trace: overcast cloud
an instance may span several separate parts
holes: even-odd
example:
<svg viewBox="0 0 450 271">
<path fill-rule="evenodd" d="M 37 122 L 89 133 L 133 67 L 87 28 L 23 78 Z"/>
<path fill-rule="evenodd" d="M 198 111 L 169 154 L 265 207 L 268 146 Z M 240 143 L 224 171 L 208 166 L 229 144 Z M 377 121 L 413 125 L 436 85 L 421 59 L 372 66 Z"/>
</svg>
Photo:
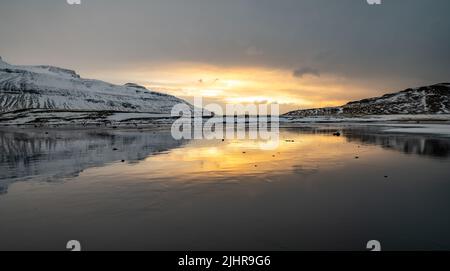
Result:
<svg viewBox="0 0 450 271">
<path fill-rule="evenodd" d="M 72 68 L 84 72 L 106 68 L 123 68 L 146 65 L 156 70 L 160 64 L 181 62 L 200 63 L 223 67 L 244 66 L 287 70 L 291 76 L 332 74 L 357 81 L 379 82 L 373 89 L 405 87 L 415 84 L 429 84 L 450 80 L 450 0 L 384 0 L 382 5 L 370 6 L 363 0 L 180 0 L 122 0 L 82 0 L 81 6 L 70 6 L 63 0 L 42 0 L 38 1 L 20 0 L 0 0 L 0 55 L 10 62 L 24 64 L 50 64 Z"/>
</svg>

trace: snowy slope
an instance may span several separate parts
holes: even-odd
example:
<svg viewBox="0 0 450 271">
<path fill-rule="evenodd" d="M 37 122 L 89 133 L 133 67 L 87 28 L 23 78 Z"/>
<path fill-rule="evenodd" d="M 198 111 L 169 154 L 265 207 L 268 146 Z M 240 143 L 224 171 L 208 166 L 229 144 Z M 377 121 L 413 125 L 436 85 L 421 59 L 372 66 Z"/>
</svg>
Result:
<svg viewBox="0 0 450 271">
<path fill-rule="evenodd" d="M 72 111 L 107 111 L 130 112 L 140 112 L 164 114 L 169 114 L 175 104 L 186 102 L 173 96 L 151 91 L 141 86 L 130 83 L 123 86 L 115 85 L 97 80 L 83 79 L 74 71 L 51 66 L 21 66 L 11 65 L 5 62 L 0 57 L 0 113 L 12 112 L 19 110 L 42 109 Z"/>
<path fill-rule="evenodd" d="M 407 89 L 403 91 L 385 95 L 380 97 L 365 99 L 358 101 L 350 102 L 345 105 L 336 107 L 323 108 L 300 110 L 290 112 L 284 115 L 287 117 L 299 117 L 322 116 L 334 116 L 345 115 L 349 116 L 362 115 L 379 115 L 402 114 L 450 114 L 450 83 L 439 84 L 411 89 Z"/>
</svg>

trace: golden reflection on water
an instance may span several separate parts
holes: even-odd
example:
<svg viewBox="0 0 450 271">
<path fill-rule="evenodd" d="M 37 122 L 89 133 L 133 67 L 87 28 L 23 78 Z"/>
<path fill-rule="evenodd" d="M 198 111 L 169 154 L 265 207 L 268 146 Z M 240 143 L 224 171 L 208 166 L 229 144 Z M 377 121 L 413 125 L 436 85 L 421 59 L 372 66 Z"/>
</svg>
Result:
<svg viewBox="0 0 450 271">
<path fill-rule="evenodd" d="M 344 137 L 338 137 L 327 134 L 312 134 L 284 131 L 280 135 L 278 148 L 271 150 L 261 149 L 257 140 L 209 140 L 193 140 L 182 146 L 164 153 L 149 156 L 144 160 L 134 164 L 116 164 L 112 167 L 108 167 L 109 174 L 124 174 L 129 177 L 147 177 L 152 179 L 165 178 L 176 180 L 201 180 L 213 177 L 222 178 L 239 178 L 247 176 L 274 175 L 278 173 L 285 173 L 299 169 L 305 170 L 314 169 L 325 166 L 328 168 L 339 165 L 344 161 L 353 160 L 356 155 L 361 152 L 357 144 L 347 142 Z"/>
</svg>

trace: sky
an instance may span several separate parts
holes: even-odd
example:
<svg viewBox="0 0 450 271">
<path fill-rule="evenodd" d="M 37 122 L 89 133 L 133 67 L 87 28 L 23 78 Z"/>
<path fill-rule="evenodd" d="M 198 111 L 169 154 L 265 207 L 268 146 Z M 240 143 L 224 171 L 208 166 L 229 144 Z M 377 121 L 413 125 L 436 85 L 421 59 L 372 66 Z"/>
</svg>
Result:
<svg viewBox="0 0 450 271">
<path fill-rule="evenodd" d="M 339 105 L 353 100 L 376 96 L 409 88 L 450 81 L 450 0 L 382 0 L 382 5 L 368 5 L 366 0 L 128 0 L 82 0 L 81 5 L 70 5 L 64 0 L 0 0 L 0 57 L 12 64 L 48 64 L 76 70 L 82 77 L 98 79 L 118 84 L 134 82 L 155 90 L 172 94 L 191 101 L 193 96 L 203 95 L 205 103 L 279 103 L 281 112 L 297 109 Z"/>
</svg>

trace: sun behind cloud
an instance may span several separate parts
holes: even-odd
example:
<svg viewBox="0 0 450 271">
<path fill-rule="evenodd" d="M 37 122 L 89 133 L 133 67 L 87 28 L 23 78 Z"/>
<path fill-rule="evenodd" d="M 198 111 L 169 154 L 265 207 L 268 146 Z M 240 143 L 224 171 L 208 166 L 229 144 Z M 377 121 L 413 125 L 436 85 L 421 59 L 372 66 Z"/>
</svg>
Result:
<svg viewBox="0 0 450 271">
<path fill-rule="evenodd" d="M 343 78 L 330 74 L 323 74 L 319 77 L 313 74 L 305 74 L 301 77 L 293 75 L 291 70 L 275 69 L 264 67 L 222 67 L 198 63 L 172 63 L 163 65 L 148 64 L 123 71 L 109 71 L 103 75 L 114 77 L 105 79 L 120 83 L 132 80 L 153 90 L 168 93 L 192 102 L 194 96 L 202 96 L 207 103 L 215 102 L 221 105 L 238 103 L 245 104 L 251 103 L 264 104 L 276 103 L 280 105 L 280 113 L 301 108 L 308 108 L 340 105 L 354 98 L 356 93 L 361 94 L 361 87 L 356 86 Z M 100 73 L 96 75 L 102 77 Z"/>
</svg>

